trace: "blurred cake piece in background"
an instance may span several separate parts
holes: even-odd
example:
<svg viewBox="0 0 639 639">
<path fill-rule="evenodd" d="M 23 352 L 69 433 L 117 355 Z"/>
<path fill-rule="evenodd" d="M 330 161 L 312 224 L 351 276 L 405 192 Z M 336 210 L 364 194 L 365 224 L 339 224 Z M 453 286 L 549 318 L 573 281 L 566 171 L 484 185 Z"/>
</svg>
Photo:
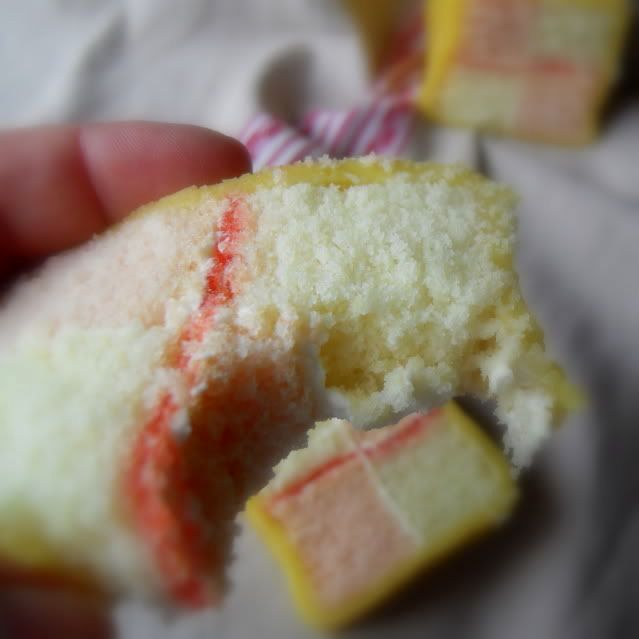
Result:
<svg viewBox="0 0 639 639">
<path fill-rule="evenodd" d="M 308 447 L 292 453 L 275 468 L 275 476 L 265 488 L 247 503 L 247 516 L 281 566 L 300 614 L 313 626 L 332 629 L 354 620 L 387 598 L 414 575 L 484 531 L 496 527 L 506 519 L 516 502 L 517 488 L 506 460 L 484 433 L 453 402 L 427 414 L 412 414 L 393 426 L 358 432 L 348 421 L 334 419 L 319 423 L 309 434 Z"/>
<path fill-rule="evenodd" d="M 565 144 L 581 144 L 592 140 L 596 134 L 601 111 L 619 70 L 624 37 L 629 20 L 629 9 L 625 0 L 427 0 L 426 7 L 428 60 L 419 101 L 426 114 L 444 124 L 459 125 L 535 140 Z"/>
</svg>

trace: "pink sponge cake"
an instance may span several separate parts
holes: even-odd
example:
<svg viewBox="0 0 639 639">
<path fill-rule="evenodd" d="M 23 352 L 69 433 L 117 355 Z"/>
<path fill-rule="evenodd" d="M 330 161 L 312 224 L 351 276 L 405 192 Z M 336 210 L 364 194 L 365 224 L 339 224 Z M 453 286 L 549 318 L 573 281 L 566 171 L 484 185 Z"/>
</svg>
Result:
<svg viewBox="0 0 639 639">
<path fill-rule="evenodd" d="M 276 467 L 273 480 L 247 503 L 247 516 L 280 562 L 300 612 L 311 624 L 327 629 L 345 624 L 372 608 L 418 571 L 447 554 L 468 539 L 503 522 L 516 502 L 517 490 L 507 460 L 478 427 L 452 403 L 427 415 L 413 414 L 394 425 L 361 433 L 345 420 L 322 421 L 310 432 L 307 448 L 293 452 Z"/>
<path fill-rule="evenodd" d="M 506 426 L 506 444 L 516 464 L 523 465 L 570 405 L 572 391 L 562 372 L 545 355 L 542 335 L 521 297 L 514 268 L 514 198 L 510 191 L 462 168 L 369 159 L 306 163 L 232 180 L 213 187 L 188 189 L 146 207 L 89 244 L 50 260 L 35 276 L 16 285 L 5 298 L 0 321 L 0 555 L 23 565 L 82 575 L 109 591 L 148 597 L 163 596 L 194 607 L 216 601 L 222 593 L 235 516 L 248 496 L 265 484 L 272 465 L 301 440 L 314 420 L 341 417 L 358 426 L 382 425 L 416 409 L 438 405 L 454 395 L 468 393 L 496 402 L 497 414 Z"/>
</svg>

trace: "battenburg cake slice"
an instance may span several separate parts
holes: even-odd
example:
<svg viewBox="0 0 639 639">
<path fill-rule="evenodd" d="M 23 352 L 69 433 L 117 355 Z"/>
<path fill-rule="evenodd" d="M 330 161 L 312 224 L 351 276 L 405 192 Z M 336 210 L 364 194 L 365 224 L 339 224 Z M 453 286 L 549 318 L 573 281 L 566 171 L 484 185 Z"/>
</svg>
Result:
<svg viewBox="0 0 639 639">
<path fill-rule="evenodd" d="M 506 426 L 506 443 L 516 464 L 524 464 L 570 406 L 570 383 L 545 353 L 542 334 L 520 294 L 513 258 L 515 237 L 514 195 L 508 190 L 464 168 L 371 159 L 310 162 L 242 177 L 211 187 L 189 189 L 147 206 L 90 243 L 50 260 L 39 273 L 11 289 L 0 311 L 0 557 L 30 566 L 83 575 L 111 592 L 168 599 L 196 607 L 220 601 L 237 511 L 267 481 L 272 466 L 301 441 L 313 422 L 332 417 L 347 418 L 358 426 L 390 424 L 400 416 L 465 393 L 496 401 L 497 413 Z"/>
<path fill-rule="evenodd" d="M 247 503 L 247 517 L 279 562 L 301 615 L 315 626 L 330 628 L 349 623 L 379 603 L 415 574 L 456 549 L 466 541 L 504 521 L 516 502 L 517 490 L 506 459 L 480 429 L 453 403 L 427 414 L 412 414 L 395 425 L 360 433 L 349 422 L 335 419 L 320 423 L 310 432 L 307 448 L 293 452 L 275 468 L 275 476 L 267 486 Z"/>
<path fill-rule="evenodd" d="M 499 133 L 560 144 L 583 144 L 595 136 L 605 99 L 619 72 L 623 42 L 630 20 L 629 3 L 625 0 L 427 0 L 426 5 L 428 40 L 428 61 L 419 102 L 429 116 L 446 124 L 468 126 Z"/>
</svg>

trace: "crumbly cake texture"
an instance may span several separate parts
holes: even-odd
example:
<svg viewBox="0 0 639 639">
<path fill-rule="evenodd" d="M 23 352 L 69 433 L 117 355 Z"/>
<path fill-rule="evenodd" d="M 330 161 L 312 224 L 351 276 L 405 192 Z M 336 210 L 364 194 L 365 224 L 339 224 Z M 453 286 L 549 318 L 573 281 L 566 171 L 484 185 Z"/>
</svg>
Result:
<svg viewBox="0 0 639 639">
<path fill-rule="evenodd" d="M 364 432 L 356 430 L 348 421 L 334 419 L 317 424 L 309 434 L 308 447 L 295 451 L 276 467 L 274 479 L 247 503 L 247 517 L 281 566 L 297 609 L 305 620 L 320 628 L 335 628 L 353 621 L 386 599 L 408 580 L 471 539 L 503 522 L 515 505 L 518 492 L 507 461 L 485 434 L 453 402 L 426 415 L 412 414 L 395 425 Z"/>
<path fill-rule="evenodd" d="M 312 422 L 331 417 L 347 418 L 359 427 L 392 422 L 397 417 L 465 393 L 496 401 L 497 414 L 506 426 L 505 443 L 516 465 L 526 464 L 537 446 L 573 403 L 575 394 L 560 369 L 546 357 L 542 337 L 519 292 L 513 262 L 515 198 L 509 190 L 462 168 L 369 159 L 308 162 L 246 176 L 211 187 L 188 189 L 147 206 L 87 245 L 50 260 L 36 276 L 17 285 L 4 300 L 0 322 L 0 554 L 24 564 L 87 575 L 110 590 L 151 597 L 160 594 L 195 607 L 220 599 L 235 517 L 247 497 L 266 483 L 270 468 L 301 439 Z"/>
<path fill-rule="evenodd" d="M 418 102 L 427 115 L 438 122 L 455 126 L 466 126 L 522 138 L 560 144 L 577 145 L 589 142 L 596 136 L 602 108 L 619 72 L 624 38 L 630 23 L 629 3 L 624 0 L 429 0 L 425 14 L 428 36 L 427 64 Z"/>
</svg>

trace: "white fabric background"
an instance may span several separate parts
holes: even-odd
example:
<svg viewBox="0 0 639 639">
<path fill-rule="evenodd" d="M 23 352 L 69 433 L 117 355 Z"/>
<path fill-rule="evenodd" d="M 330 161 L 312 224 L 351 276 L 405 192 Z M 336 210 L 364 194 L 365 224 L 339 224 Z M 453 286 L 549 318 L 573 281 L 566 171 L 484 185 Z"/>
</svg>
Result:
<svg viewBox="0 0 639 639">
<path fill-rule="evenodd" d="M 345 637 L 532 638 L 598 638 L 639 637 L 639 120 L 637 102 L 618 115 L 599 142 L 586 150 L 572 151 L 479 137 L 471 133 L 420 126 L 411 144 L 410 155 L 423 159 L 457 160 L 477 166 L 521 192 L 520 263 L 525 292 L 547 331 L 551 348 L 592 396 L 588 410 L 570 420 L 552 441 L 525 482 L 526 499 L 511 526 L 415 584 L 383 612 L 345 633 Z M 365 66 L 355 36 L 335 0 L 110 0 L 9 0 L 0 5 L 0 126 L 81 120 L 141 118 L 202 124 L 234 134 L 256 110 L 268 110 L 292 120 L 309 106 L 349 106 L 362 99 L 366 85 Z M 117 615 L 121 637 L 271 639 L 320 636 L 298 624 L 281 584 L 281 577 L 250 531 L 243 531 L 233 572 L 234 590 L 223 610 L 173 618 L 135 604 L 121 605 Z"/>
</svg>

